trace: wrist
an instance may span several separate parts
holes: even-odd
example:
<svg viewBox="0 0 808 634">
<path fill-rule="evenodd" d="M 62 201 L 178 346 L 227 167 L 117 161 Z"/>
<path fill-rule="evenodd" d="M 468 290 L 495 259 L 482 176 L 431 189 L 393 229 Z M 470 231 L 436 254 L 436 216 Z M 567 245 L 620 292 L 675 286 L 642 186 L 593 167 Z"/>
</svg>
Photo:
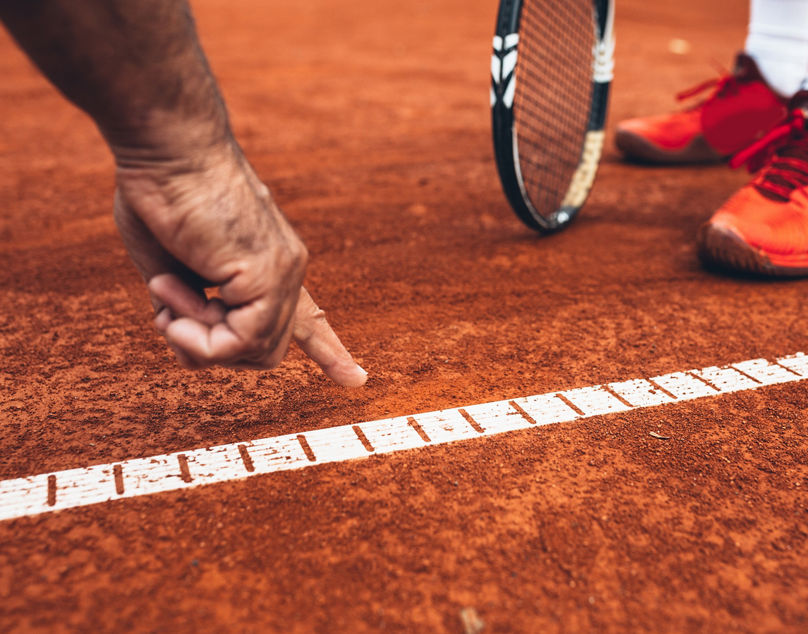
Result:
<svg viewBox="0 0 808 634">
<path fill-rule="evenodd" d="M 213 118 L 179 119 L 168 113 L 151 114 L 141 122 L 117 126 L 107 126 L 101 130 L 114 157 L 117 168 L 125 170 L 175 164 L 203 168 L 211 163 L 229 159 L 235 155 L 237 147 L 225 115 L 218 120 Z"/>
</svg>

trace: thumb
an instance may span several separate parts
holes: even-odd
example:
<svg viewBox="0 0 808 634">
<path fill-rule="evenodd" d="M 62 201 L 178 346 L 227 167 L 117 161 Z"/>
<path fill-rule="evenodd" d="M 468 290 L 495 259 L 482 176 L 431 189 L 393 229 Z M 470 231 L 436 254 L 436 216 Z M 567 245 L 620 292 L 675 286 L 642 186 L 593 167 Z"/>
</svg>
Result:
<svg viewBox="0 0 808 634">
<path fill-rule="evenodd" d="M 326 375 L 338 384 L 347 387 L 360 387 L 367 381 L 367 373 L 353 359 L 326 320 L 325 314 L 315 303 L 305 288 L 301 288 L 300 295 L 295 314 L 293 337 L 301 349 L 320 366 Z"/>
</svg>

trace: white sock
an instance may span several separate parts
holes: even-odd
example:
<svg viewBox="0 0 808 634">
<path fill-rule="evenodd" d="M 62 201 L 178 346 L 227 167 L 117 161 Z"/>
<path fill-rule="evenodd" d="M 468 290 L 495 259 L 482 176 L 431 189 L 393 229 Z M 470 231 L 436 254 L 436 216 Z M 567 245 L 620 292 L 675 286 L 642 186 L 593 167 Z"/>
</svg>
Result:
<svg viewBox="0 0 808 634">
<path fill-rule="evenodd" d="M 773 90 L 786 97 L 792 96 L 799 88 L 808 73 L 808 0 L 751 0 L 749 29 L 744 51 L 755 60 L 762 74 Z"/>
</svg>

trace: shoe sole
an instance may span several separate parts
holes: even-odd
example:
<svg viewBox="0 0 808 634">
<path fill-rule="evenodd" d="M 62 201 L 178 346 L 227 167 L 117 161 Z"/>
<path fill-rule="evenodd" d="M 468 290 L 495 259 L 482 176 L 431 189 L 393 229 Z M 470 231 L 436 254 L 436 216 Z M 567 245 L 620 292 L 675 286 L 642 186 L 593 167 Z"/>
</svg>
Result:
<svg viewBox="0 0 808 634">
<path fill-rule="evenodd" d="M 700 228 L 698 238 L 699 256 L 706 265 L 710 265 L 736 272 L 741 272 L 770 277 L 799 277 L 808 276 L 808 266 L 803 265 L 795 266 L 783 265 L 774 263 L 766 253 L 749 245 L 740 235 L 729 227 L 717 226 L 707 223 Z"/>
<path fill-rule="evenodd" d="M 727 158 L 719 154 L 709 146 L 702 136 L 697 136 L 683 149 L 674 151 L 658 147 L 643 137 L 625 130 L 618 129 L 615 138 L 615 144 L 627 159 L 641 163 L 663 165 L 720 163 Z"/>
</svg>

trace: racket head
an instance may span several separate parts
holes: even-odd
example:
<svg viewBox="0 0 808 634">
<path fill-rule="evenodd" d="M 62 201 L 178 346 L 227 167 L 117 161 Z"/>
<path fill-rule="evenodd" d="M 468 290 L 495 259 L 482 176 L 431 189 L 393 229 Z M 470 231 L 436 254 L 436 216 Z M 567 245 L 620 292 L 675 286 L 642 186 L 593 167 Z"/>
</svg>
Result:
<svg viewBox="0 0 808 634">
<path fill-rule="evenodd" d="M 531 228 L 543 232 L 557 231 L 570 223 L 583 205 L 593 184 L 603 147 L 606 112 L 613 67 L 613 0 L 501 0 L 491 62 L 491 98 L 493 133 L 496 162 L 504 191 L 518 217 Z"/>
</svg>

